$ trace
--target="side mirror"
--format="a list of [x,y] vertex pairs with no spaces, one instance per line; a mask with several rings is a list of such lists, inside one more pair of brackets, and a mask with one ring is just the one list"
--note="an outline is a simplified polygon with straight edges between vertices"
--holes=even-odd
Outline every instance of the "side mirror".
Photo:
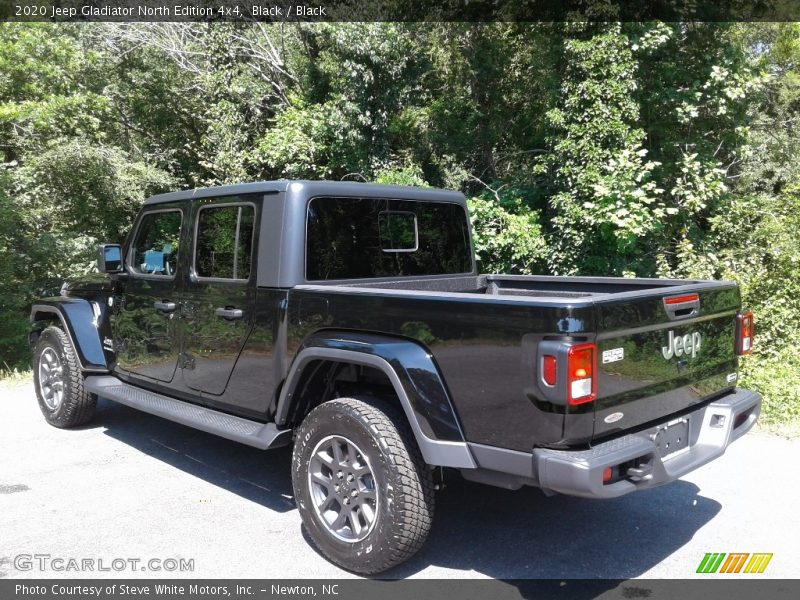
[[98,246],[98,267],[100,272],[105,273],[117,273],[122,272],[123,268],[122,253],[122,249],[120,245],[116,244],[102,244]]

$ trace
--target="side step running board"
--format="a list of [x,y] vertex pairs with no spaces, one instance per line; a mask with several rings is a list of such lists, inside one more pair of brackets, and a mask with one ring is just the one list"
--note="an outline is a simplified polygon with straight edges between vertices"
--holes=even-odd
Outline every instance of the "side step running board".
[[127,384],[112,376],[90,376],[85,379],[85,388],[101,397],[216,435],[261,449],[266,449],[286,445],[291,442],[291,429],[279,430],[274,423],[263,424],[182,401]]

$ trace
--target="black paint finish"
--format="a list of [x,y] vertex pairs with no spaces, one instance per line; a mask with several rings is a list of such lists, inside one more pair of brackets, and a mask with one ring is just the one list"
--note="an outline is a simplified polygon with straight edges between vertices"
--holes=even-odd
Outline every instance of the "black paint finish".
[[[397,374],[419,422],[422,433],[431,439],[449,441],[463,441],[464,437],[459,427],[457,416],[439,372],[429,352],[416,342],[399,336],[380,335],[351,331],[323,330],[305,338],[297,351],[297,355],[310,348],[333,349],[376,356],[385,360]],[[291,402],[291,396],[295,391],[291,385],[287,390],[287,400]],[[293,336],[298,330],[290,326],[289,337]],[[285,416],[279,413],[278,420],[282,423]],[[290,292],[290,304],[293,297]]]
[[[644,298],[627,302],[611,301],[598,303],[598,350],[601,357],[604,351],[617,348],[624,350],[624,360],[605,364],[601,362],[598,388],[602,391],[596,403],[595,438],[607,436],[689,408],[735,387],[738,365],[734,349],[735,314],[740,305],[738,289],[734,286],[699,291],[699,315],[682,321],[669,320],[660,297]],[[662,352],[671,335],[675,337],[695,334],[700,335],[701,345],[694,355],[685,354],[667,359]],[[620,412],[624,415],[620,420],[609,423],[605,418]]]
[[[466,293],[457,297],[437,298],[434,293],[427,297],[396,296],[391,292],[371,290],[369,294],[341,291],[294,289],[289,293],[289,304],[305,302],[312,298],[328,303],[326,324],[337,329],[393,336],[419,344],[430,353],[441,377],[445,381],[467,439],[477,443],[529,450],[537,443],[555,443],[561,440],[564,414],[548,403],[537,406],[537,398],[525,394],[534,387],[533,357],[523,349],[522,336],[530,332],[537,332],[541,335],[563,335],[558,328],[572,326],[571,334],[588,336],[591,330],[591,308],[553,307],[545,308],[517,303],[509,304]],[[289,326],[289,340],[302,338],[307,329],[293,322]],[[323,331],[314,334],[315,339],[325,335]]]
[[31,319],[35,329],[39,329],[43,325],[51,321],[59,322],[75,346],[79,361],[85,371],[103,372],[107,370],[107,363],[101,340],[102,329],[97,326],[103,323],[106,311],[105,296],[101,302],[94,302],[87,299],[78,297],[74,298],[55,297],[39,299],[31,308]]
[[[38,310],[63,316],[86,366],[111,370],[122,379],[184,400],[264,422],[282,418],[276,412],[293,361],[305,347],[344,349],[379,356],[391,365],[406,391],[423,433],[439,440],[468,442],[526,452],[537,446],[574,447],[591,443],[702,404],[734,387],[737,364],[733,349],[734,315],[740,304],[737,286],[727,282],[608,278],[531,277],[477,274],[328,281],[309,283],[305,280],[305,224],[308,200],[322,196],[394,198],[406,201],[466,204],[461,194],[433,190],[322,182],[268,182],[171,194],[148,201],[143,211],[179,209],[184,217],[174,279],[142,276],[132,272],[73,283],[66,289],[70,297],[43,300]],[[192,272],[195,225],[200,204],[242,201],[252,204],[256,211],[256,237],[250,279],[238,282],[198,280]],[[536,350],[542,340],[598,343],[598,353],[624,347],[625,360],[598,366],[598,402],[574,407],[548,400],[541,387]],[[699,313],[690,319],[669,319],[662,298],[687,292],[699,293]],[[670,331],[679,336],[698,333],[704,342],[695,358],[661,356]],[[217,308],[242,310],[240,319],[227,320],[216,315]],[[164,314],[153,307],[155,302],[175,302],[176,310]],[[606,423],[605,419],[616,412],[625,413],[619,421]],[[114,350],[102,346],[113,336]],[[130,240],[123,248],[129,256]]]

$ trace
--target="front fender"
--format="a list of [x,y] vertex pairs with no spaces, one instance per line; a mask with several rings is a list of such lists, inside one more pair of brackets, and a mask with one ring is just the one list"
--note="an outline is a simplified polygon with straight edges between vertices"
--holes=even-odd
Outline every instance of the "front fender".
[[96,303],[83,299],[77,298],[58,297],[41,299],[34,304],[31,309],[30,319],[33,324],[42,321],[57,319],[74,347],[82,370],[90,372],[108,372],[108,368],[99,330],[102,320],[104,307]]
[[475,463],[468,448],[455,411],[443,381],[431,356],[422,346],[405,339],[372,334],[322,331],[307,338],[295,356],[276,408],[276,421],[279,426],[286,422],[293,402],[295,390],[306,366],[313,361],[324,360],[370,366],[383,372],[392,384],[407,417],[426,463],[430,465],[463,468],[476,468]]

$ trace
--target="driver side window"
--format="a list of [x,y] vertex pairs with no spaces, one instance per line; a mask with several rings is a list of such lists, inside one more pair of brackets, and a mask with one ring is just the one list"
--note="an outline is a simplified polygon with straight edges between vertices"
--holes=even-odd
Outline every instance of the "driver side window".
[[154,212],[146,214],[142,217],[132,248],[132,258],[130,266],[134,273],[169,277],[174,277],[177,265],[182,217],[181,210],[168,210]]

